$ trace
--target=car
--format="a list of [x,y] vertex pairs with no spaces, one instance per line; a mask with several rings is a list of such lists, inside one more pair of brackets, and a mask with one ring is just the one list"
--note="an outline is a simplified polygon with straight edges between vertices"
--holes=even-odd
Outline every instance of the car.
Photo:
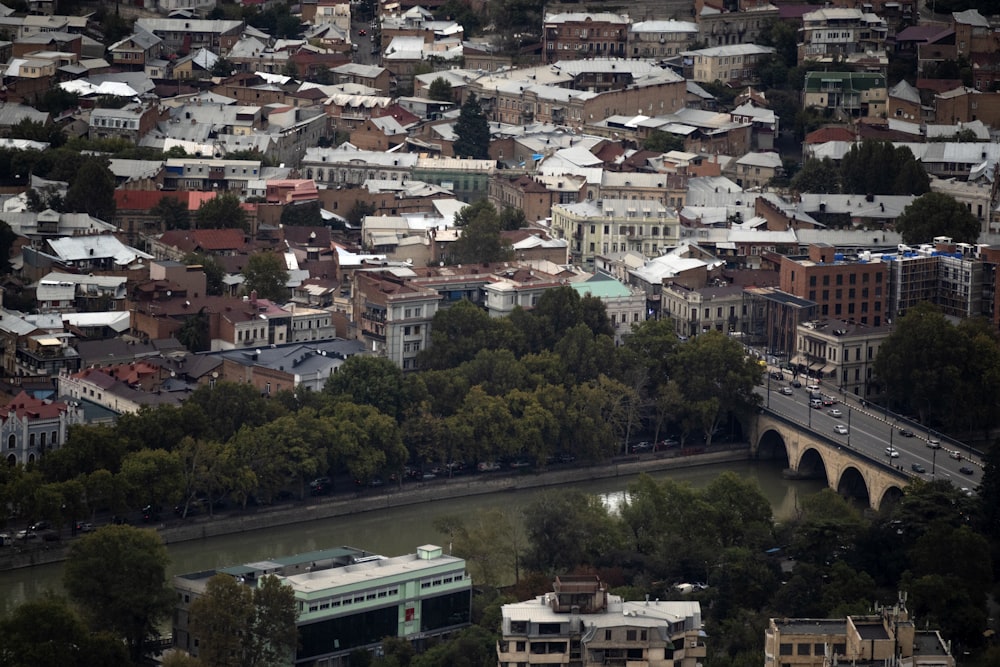
[[968,466],[963,466],[958,470],[963,474],[968,475],[972,475],[974,474],[974,470],[972,467]]
[[89,522],[77,521],[75,524],[75,530],[79,532],[90,532],[94,531],[94,525]]
[[838,418],[842,416],[842,411],[838,409],[834,408],[827,411],[827,413],[832,417],[834,417]]
[[652,443],[648,441],[643,441],[641,442],[632,444],[630,447],[630,452],[635,453],[650,451],[652,448]]
[[568,453],[561,453],[556,456],[557,462],[566,464],[574,462],[576,460],[576,456]]
[[910,438],[914,437],[916,435],[913,431],[906,428],[899,428],[899,435],[903,437]]
[[30,530],[37,532],[52,529],[51,522],[43,520],[35,523],[30,526]]
[[798,380],[791,380],[790,385],[794,388],[800,388],[802,387],[802,383]]
[[885,448],[885,454],[891,458],[899,458],[899,453],[894,447],[890,446]]
[[794,393],[791,387],[782,387],[780,391],[781,394],[790,396]]
[[842,434],[843,435],[848,433],[848,427],[842,424],[838,424],[834,426],[834,432],[838,434]]
[[367,31],[364,29],[359,29],[357,35],[362,37],[367,35]]
[[676,447],[680,445],[679,439],[672,437],[668,437],[656,443],[654,447],[654,451]]
[[481,462],[477,464],[477,470],[480,472],[489,472],[498,471],[502,468],[500,465],[494,462]]
[[812,398],[810,401],[810,407],[816,409],[822,409],[823,405],[821,400],[817,398]]
[[830,406],[834,405],[839,401],[835,397],[829,396],[824,396],[822,399],[824,406]]
[[774,371],[770,373],[770,375],[771,379],[778,380],[783,380],[784,378],[783,374],[782,373],[777,371]]
[[971,489],[967,487],[961,487],[959,490],[962,494],[968,497],[972,497],[974,495],[974,491]]
[[818,385],[814,384],[808,384],[805,389],[809,392],[819,392],[820,388]]
[[941,441],[936,438],[928,438],[927,443],[927,447],[934,449],[941,449]]
[[926,473],[926,468],[922,465],[918,463],[911,464],[911,468],[914,472],[924,474],[922,473]]
[[328,495],[332,490],[332,480],[328,477],[319,477],[310,482],[310,491],[311,495],[315,496]]
[[954,450],[949,452],[949,457],[955,460],[961,460],[962,458],[961,452],[957,450]]
[[521,459],[516,460],[512,461],[508,464],[511,469],[517,469],[530,467],[531,463],[525,460]]
[[38,537],[37,533],[28,529],[24,530],[21,530],[16,533],[16,539],[23,540],[28,540],[37,539]]

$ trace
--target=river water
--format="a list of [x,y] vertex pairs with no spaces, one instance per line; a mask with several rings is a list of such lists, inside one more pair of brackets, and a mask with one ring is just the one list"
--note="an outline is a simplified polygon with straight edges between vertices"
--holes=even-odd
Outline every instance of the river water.
[[[524,507],[545,494],[568,488],[584,489],[601,496],[612,508],[623,498],[627,487],[637,477],[619,477],[554,487],[503,492],[495,494],[437,501],[420,505],[386,509],[217,537],[207,540],[180,542],[168,545],[171,561],[167,575],[206,570],[337,546],[351,546],[391,556],[414,552],[417,546],[430,543],[445,546],[444,537],[432,527],[436,518],[454,515],[469,515],[482,508],[492,508],[501,503],[507,511]],[[655,479],[670,479],[702,489],[723,472],[730,471],[755,481],[772,506],[776,519],[780,521],[794,515],[800,496],[818,492],[825,484],[819,480],[785,480],[778,465],[765,461],[717,464],[651,473]],[[21,602],[39,597],[47,591],[61,592],[62,564],[55,564],[0,573],[0,615],[5,615]]]

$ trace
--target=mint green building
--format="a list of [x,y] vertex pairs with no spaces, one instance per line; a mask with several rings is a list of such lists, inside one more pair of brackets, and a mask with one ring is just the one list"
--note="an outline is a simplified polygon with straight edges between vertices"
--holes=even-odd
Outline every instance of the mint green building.
[[197,656],[198,628],[188,626],[190,603],[203,593],[209,579],[219,572],[233,576],[242,583],[253,587],[262,576],[274,575],[293,589],[298,607],[299,650],[287,665],[314,665],[318,667],[340,667],[347,664],[347,656],[358,648],[375,648],[387,635],[411,640],[419,650],[428,638],[445,635],[468,625],[470,621],[472,583],[463,559],[443,554],[442,548],[434,545],[423,545],[410,555],[387,557],[348,547],[321,550],[278,559],[177,576],[173,583],[178,596],[174,617],[173,642],[176,648]]

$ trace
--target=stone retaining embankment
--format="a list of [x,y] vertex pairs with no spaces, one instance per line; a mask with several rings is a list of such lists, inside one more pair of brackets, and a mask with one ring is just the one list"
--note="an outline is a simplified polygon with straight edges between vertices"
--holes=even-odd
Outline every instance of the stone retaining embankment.
[[[533,472],[505,476],[498,474],[467,475],[418,483],[407,483],[402,487],[385,487],[375,490],[370,489],[349,497],[337,496],[270,508],[243,514],[227,513],[162,524],[156,528],[166,544],[203,539],[285,525],[441,500],[634,475],[641,473],[747,460],[750,451],[744,446],[688,456],[654,454],[646,457],[625,457],[605,465]],[[29,549],[14,547],[0,547],[0,570],[16,569],[65,561],[69,544],[54,545],[44,543]]]

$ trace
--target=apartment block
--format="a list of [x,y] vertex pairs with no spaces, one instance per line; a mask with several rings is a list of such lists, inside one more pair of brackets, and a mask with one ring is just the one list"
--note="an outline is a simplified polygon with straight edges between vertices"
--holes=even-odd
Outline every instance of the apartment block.
[[882,262],[848,258],[828,244],[811,244],[809,250],[808,257],[799,259],[784,256],[780,257],[779,284],[782,291],[816,303],[819,317],[850,320],[875,327],[881,326],[886,320],[888,300],[888,273],[886,265]]
[[807,321],[799,325],[796,336],[796,352],[790,362],[811,375],[830,379],[828,383],[854,395],[867,398],[878,393],[878,387],[873,385],[874,363],[881,345],[892,332],[891,324],[874,327],[841,320]]
[[353,319],[356,329],[356,337],[363,342],[370,352],[390,359],[405,371],[417,369],[416,356],[430,344],[430,327],[442,297],[437,291],[417,285],[388,273],[359,271],[354,273],[353,298]]
[[546,14],[543,24],[543,55],[544,62],[600,57],[625,57],[629,34],[629,16],[603,12],[599,13],[577,13]]
[[599,200],[552,206],[552,230],[558,237],[569,240],[572,261],[593,266],[595,255],[631,251],[638,252],[649,258],[655,257],[667,249],[676,245],[680,235],[680,224],[674,211],[659,201],[645,200],[597,199]]

